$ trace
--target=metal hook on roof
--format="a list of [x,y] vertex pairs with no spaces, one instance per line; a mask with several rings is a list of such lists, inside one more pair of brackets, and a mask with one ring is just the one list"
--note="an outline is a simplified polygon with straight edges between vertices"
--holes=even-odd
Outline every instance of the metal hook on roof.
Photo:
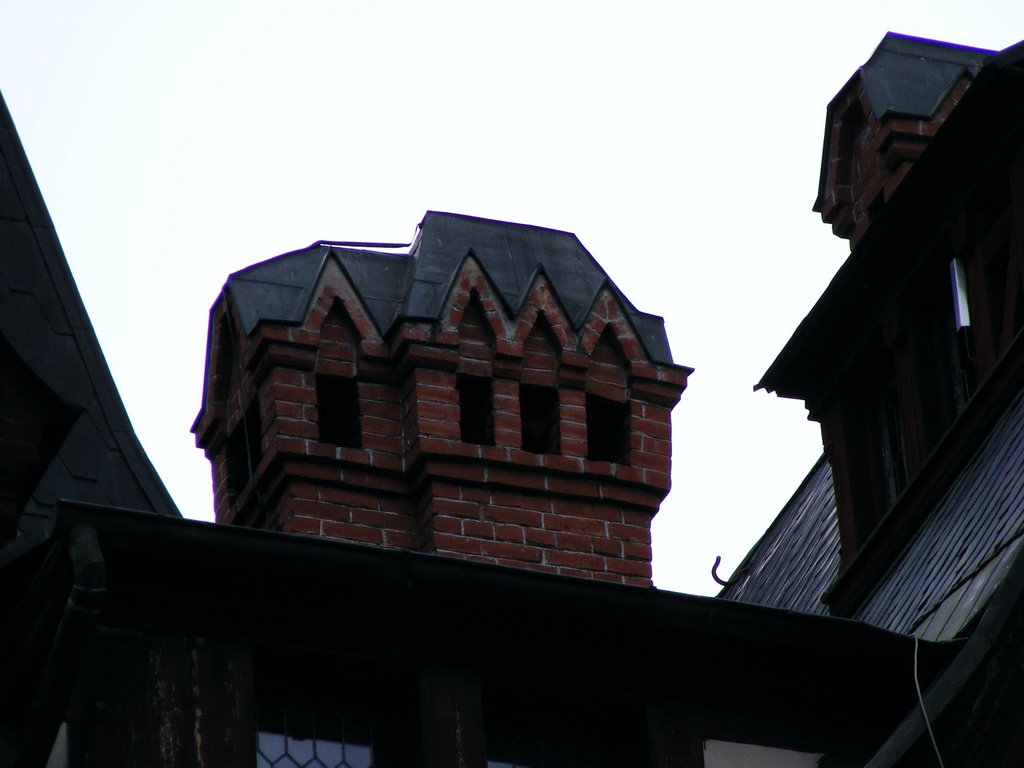
[[723,579],[718,575],[717,570],[721,563],[721,556],[716,556],[714,564],[711,570],[711,574],[714,580],[720,585],[724,587],[730,586],[731,582]]

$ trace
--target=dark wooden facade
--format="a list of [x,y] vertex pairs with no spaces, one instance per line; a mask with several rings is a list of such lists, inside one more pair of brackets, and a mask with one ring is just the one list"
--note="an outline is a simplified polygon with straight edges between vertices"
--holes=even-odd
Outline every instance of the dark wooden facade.
[[[861,625],[701,598],[292,535],[234,528],[71,504],[59,508],[52,538],[21,558],[23,582],[59,572],[58,586],[35,597],[27,616],[49,617],[37,627],[50,652],[12,672],[4,720],[27,734],[21,765],[45,758],[63,721],[71,766],[184,765],[253,766],[258,732],[278,729],[288,711],[298,739],[311,738],[301,723],[317,712],[363,725],[372,736],[376,766],[476,766],[509,762],[512,748],[576,754],[574,765],[701,766],[703,740],[714,738],[828,754],[834,765],[859,765],[913,700],[911,640]],[[922,651],[921,674],[929,680],[949,656],[949,649],[927,644]],[[88,594],[88,612],[71,638],[68,594]]]

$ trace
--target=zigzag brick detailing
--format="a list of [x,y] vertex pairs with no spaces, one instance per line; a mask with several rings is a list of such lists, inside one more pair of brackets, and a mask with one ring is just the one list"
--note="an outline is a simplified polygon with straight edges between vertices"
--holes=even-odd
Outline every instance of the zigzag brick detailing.
[[625,299],[573,234],[453,215],[429,213],[408,256],[380,254],[319,244],[233,274],[212,309],[204,403],[193,430],[213,465],[216,521],[435,553],[459,558],[637,585],[651,585],[651,520],[670,487],[671,413],[692,370],[672,363],[660,318],[640,313]]

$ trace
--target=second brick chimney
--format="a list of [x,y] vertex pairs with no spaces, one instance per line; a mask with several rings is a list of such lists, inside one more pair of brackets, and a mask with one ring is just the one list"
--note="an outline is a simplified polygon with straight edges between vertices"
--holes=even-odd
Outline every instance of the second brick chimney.
[[670,486],[671,412],[692,370],[673,364],[661,318],[636,311],[572,233],[441,213],[427,213],[409,254],[394,255],[323,243],[264,262],[232,275],[212,309],[203,405],[192,431],[212,462],[217,522],[324,536],[545,571],[641,585],[651,585],[650,522]]

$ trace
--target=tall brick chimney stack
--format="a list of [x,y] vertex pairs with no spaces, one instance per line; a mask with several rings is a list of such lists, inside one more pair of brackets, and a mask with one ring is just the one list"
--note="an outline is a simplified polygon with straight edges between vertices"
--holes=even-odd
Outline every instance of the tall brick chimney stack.
[[828,106],[819,193],[814,208],[837,236],[849,239],[852,251],[881,208],[889,200],[909,170],[967,90],[989,51],[914,38],[888,33],[870,58],[852,77]]
[[212,308],[203,405],[192,431],[212,462],[217,522],[332,537],[550,572],[639,585],[651,584],[650,522],[670,486],[671,412],[692,370],[673,364],[661,318],[638,312],[608,278],[574,234],[449,214],[427,213],[409,255],[393,255],[320,243],[234,273]]

